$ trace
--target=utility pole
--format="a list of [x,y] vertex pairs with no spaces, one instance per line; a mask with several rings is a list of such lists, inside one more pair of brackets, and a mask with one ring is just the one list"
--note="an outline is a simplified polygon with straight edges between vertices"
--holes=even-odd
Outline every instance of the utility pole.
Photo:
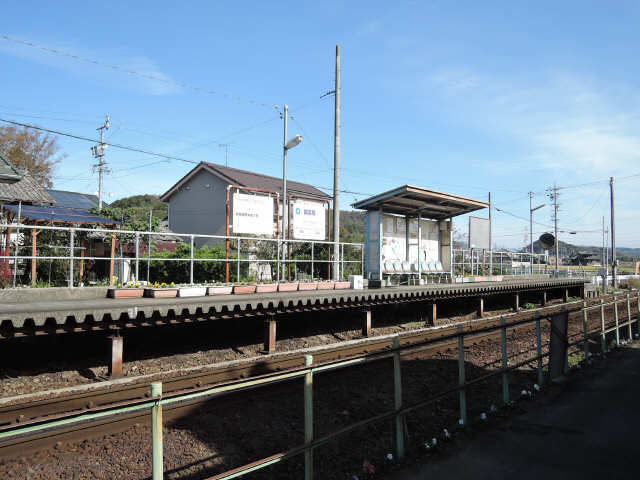
[[337,281],[340,277],[339,264],[340,220],[340,119],[340,46],[336,44],[335,79],[335,87],[334,106],[335,110],[334,117],[334,170],[333,193],[333,234],[334,252],[333,279]]
[[554,223],[554,234],[555,240],[554,244],[555,254],[555,270],[556,276],[558,273],[558,262],[559,250],[558,246],[559,242],[558,237],[558,214],[559,208],[558,201],[559,189],[554,181],[554,186],[547,189],[549,198],[553,202],[553,206],[552,219]]
[[616,255],[615,232],[615,212],[614,189],[614,178],[610,176],[610,197],[611,219],[611,236],[612,258],[612,284],[614,289],[618,287],[617,276],[617,262]]
[[[491,192],[488,192],[489,216],[489,257],[490,275],[493,275],[493,268],[492,245],[492,205]],[[419,238],[418,242],[419,246],[421,241]],[[449,247],[453,249],[453,246]]]
[[231,144],[225,143],[221,143],[217,145],[220,147],[224,147],[225,151],[225,166],[228,166],[228,149],[230,145]]
[[606,238],[605,227],[605,218],[603,215],[602,220],[602,256],[603,278],[603,293],[606,293],[606,289],[607,285],[606,285],[608,274],[608,268],[606,256],[606,246],[605,242]]
[[98,159],[98,163],[94,167],[94,172],[97,167],[99,175],[98,196],[98,211],[101,211],[102,207],[103,183],[103,175],[111,170],[106,167],[106,163],[104,159],[104,154],[107,146],[104,142],[104,131],[109,129],[110,125],[110,118],[107,114],[105,121],[97,130],[100,130],[100,144],[93,146],[91,149],[93,156]]

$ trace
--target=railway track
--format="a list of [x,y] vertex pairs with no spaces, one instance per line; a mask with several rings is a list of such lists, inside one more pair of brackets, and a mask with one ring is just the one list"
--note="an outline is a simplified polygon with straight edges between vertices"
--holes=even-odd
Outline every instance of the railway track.
[[[106,411],[110,408],[138,403],[150,397],[149,379],[138,382],[89,390],[80,393],[64,394],[49,398],[7,405],[0,407],[0,433],[18,425],[22,426],[37,425],[48,420],[70,418],[89,412]],[[452,337],[460,324],[469,333],[465,337],[465,346],[499,338],[500,332],[487,332],[481,331],[498,325],[502,317],[518,332],[522,329],[531,330],[531,325],[518,324],[539,315],[548,315],[564,309],[570,312],[578,312],[582,304],[574,302],[524,311],[512,314],[458,323],[454,325],[405,334],[400,337],[402,345],[419,344],[415,347],[402,353],[404,358],[416,358],[427,355],[431,352],[457,347],[457,339]],[[259,359],[251,359],[224,365],[210,370],[177,377],[162,379],[165,397],[227,384],[250,377],[267,376],[271,373],[300,369],[304,367],[304,353],[298,354],[281,354]],[[148,413],[135,413],[130,415],[108,416],[90,424],[78,424],[60,429],[55,429],[0,441],[0,457],[9,457],[29,451],[53,446],[58,442],[74,441],[122,431],[135,425],[148,422]],[[392,348],[393,335],[328,347],[314,351],[314,364],[318,365],[336,360],[352,358]],[[172,419],[185,415],[199,407],[204,400],[198,399],[173,405],[164,411],[165,418]],[[599,303],[599,299],[587,303],[591,305]],[[432,342],[427,345],[420,345],[425,342]],[[605,298],[611,300],[613,295]]]

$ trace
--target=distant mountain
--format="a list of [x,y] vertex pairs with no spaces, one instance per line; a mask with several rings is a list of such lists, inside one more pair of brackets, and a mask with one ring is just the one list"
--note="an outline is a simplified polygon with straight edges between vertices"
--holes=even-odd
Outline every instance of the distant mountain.
[[[600,257],[602,253],[602,246],[579,246],[560,241],[558,245],[561,256],[572,256],[579,252],[585,252],[593,254]],[[617,247],[616,250],[617,256],[620,261],[627,261],[638,260],[640,257],[640,248]],[[540,245],[539,241],[535,241],[533,245],[534,247],[534,253],[544,253],[544,249]],[[529,245],[523,249],[529,252]],[[550,255],[554,251],[550,250]]]
[[145,194],[121,198],[111,203],[110,207],[122,210],[131,210],[136,220],[143,222],[148,222],[149,215],[149,211],[153,209],[153,217],[160,221],[168,219],[168,204],[159,200],[159,196],[152,194]]

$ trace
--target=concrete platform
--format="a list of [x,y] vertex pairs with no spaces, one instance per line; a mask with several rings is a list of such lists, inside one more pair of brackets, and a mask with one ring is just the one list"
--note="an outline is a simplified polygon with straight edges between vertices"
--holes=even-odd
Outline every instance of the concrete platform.
[[585,281],[580,279],[559,279],[540,278],[493,282],[479,282],[468,284],[438,284],[358,290],[330,290],[289,292],[262,294],[211,296],[186,298],[149,298],[125,299],[87,298],[87,294],[78,289],[78,298],[70,298],[68,292],[60,299],[46,299],[35,290],[32,299],[26,291],[20,292],[19,300],[12,302],[7,294],[0,303],[0,326],[4,329],[36,329],[44,327],[53,328],[60,326],[72,327],[86,323],[96,324],[101,322],[128,321],[142,322],[162,318],[192,317],[197,316],[210,319],[221,318],[237,318],[329,309],[363,307],[395,303],[428,302],[440,299],[487,296],[532,291],[544,291],[556,289],[584,289]]
[[640,430],[640,343],[634,344],[594,367],[595,371],[567,383],[562,392],[549,398],[539,405],[532,405],[528,413],[518,416],[499,428],[479,434],[469,445],[446,460],[427,464],[419,468],[387,476],[389,480],[453,479],[460,480],[507,479],[532,480],[601,479],[615,479],[636,478],[638,468],[636,463],[640,449],[638,434]]

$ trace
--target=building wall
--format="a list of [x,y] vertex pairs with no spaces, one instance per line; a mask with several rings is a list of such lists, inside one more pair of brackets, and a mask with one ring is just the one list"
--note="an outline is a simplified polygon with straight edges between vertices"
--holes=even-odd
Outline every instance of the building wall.
[[[169,227],[173,232],[215,235],[226,235],[226,191],[227,183],[209,172],[205,171],[200,171],[171,196],[169,203]],[[195,243],[198,248],[204,245],[211,245],[218,242],[211,239],[196,239]]]

